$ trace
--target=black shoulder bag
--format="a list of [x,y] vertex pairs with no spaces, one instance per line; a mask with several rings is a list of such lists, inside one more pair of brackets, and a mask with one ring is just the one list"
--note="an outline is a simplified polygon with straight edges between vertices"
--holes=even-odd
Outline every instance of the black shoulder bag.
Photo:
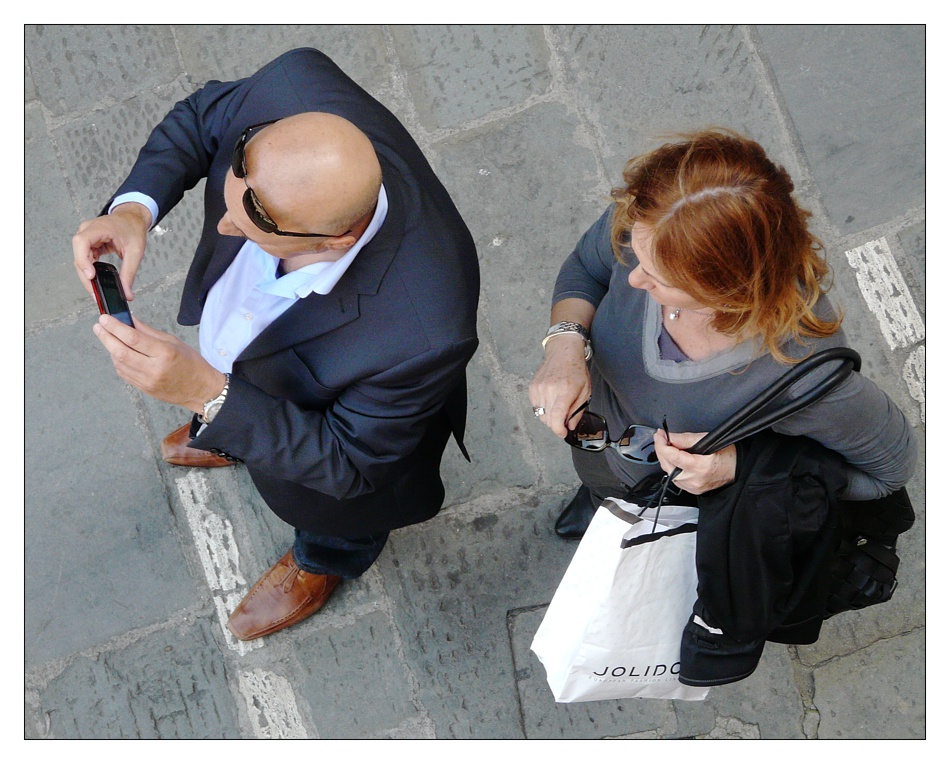
[[[830,579],[825,619],[843,611],[859,609],[889,601],[897,585],[896,576],[900,560],[896,552],[897,537],[914,525],[915,515],[905,487],[876,501],[839,501],[839,544],[830,564]],[[691,453],[708,455],[761,431],[821,399],[861,367],[861,356],[853,349],[841,347],[822,350],[800,362],[758,396],[687,450]],[[770,409],[791,386],[818,367],[839,358],[841,365],[807,393]],[[662,497],[678,473],[678,469],[663,479],[657,495]],[[644,486],[639,486],[633,490],[642,493]]]

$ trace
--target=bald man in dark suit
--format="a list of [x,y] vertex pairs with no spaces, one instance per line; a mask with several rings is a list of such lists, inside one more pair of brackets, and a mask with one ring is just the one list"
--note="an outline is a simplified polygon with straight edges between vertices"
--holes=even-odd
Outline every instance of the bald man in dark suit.
[[465,367],[475,351],[479,272],[473,239],[450,198],[412,138],[395,117],[317,50],[299,48],[280,57],[246,80],[210,83],[177,105],[153,131],[129,175],[98,218],[83,223],[73,240],[75,266],[88,289],[94,260],[111,251],[122,256],[121,280],[129,296],[145,252],[146,234],[200,179],[205,178],[205,225],[185,283],[178,319],[182,325],[199,325],[199,351],[135,318],[135,329],[105,315],[94,328],[122,378],[149,395],[192,411],[193,419],[162,442],[163,457],[172,464],[211,468],[243,461],[267,506],[296,529],[293,547],[259,580],[231,616],[228,626],[239,639],[253,639],[297,623],[320,609],[340,580],[357,578],[374,563],[392,530],[433,518],[445,498],[438,467],[450,433],[462,449],[466,407]]

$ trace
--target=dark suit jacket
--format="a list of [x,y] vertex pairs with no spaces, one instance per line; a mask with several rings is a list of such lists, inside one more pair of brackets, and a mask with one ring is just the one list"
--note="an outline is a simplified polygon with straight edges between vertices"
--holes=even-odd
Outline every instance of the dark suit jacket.
[[151,195],[163,216],[201,179],[206,177],[204,229],[184,287],[178,321],[185,325],[198,324],[207,293],[231,263],[245,240],[218,235],[216,226],[224,211],[223,187],[234,143],[248,125],[308,111],[332,112],[351,121],[370,137],[380,159],[390,207],[382,228],[357,257],[329,296],[314,294],[299,301],[256,338],[235,361],[227,401],[215,419],[194,441],[195,448],[218,449],[243,461],[268,507],[293,525],[332,535],[355,536],[401,527],[433,517],[445,497],[438,467],[450,430],[460,442],[465,418],[465,366],[475,352],[479,276],[474,241],[451,200],[412,138],[394,116],[344,74],[329,58],[314,49],[296,49],[283,55],[247,79],[229,83],[212,82],[178,104],[154,130],[118,194],[134,190]]

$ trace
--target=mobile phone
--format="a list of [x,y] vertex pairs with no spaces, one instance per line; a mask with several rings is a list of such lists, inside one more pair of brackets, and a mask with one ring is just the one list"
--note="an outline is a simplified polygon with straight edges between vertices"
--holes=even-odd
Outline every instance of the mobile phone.
[[96,275],[92,282],[94,292],[100,313],[111,315],[129,326],[134,327],[130,309],[123,290],[118,271],[112,264],[96,261],[94,265]]

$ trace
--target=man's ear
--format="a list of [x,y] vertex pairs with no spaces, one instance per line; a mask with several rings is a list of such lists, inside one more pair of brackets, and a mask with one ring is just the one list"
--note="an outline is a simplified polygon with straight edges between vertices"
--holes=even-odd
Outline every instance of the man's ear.
[[357,240],[357,238],[351,234],[346,234],[342,236],[327,239],[325,243],[325,248],[333,250],[343,250],[348,249],[354,246]]

